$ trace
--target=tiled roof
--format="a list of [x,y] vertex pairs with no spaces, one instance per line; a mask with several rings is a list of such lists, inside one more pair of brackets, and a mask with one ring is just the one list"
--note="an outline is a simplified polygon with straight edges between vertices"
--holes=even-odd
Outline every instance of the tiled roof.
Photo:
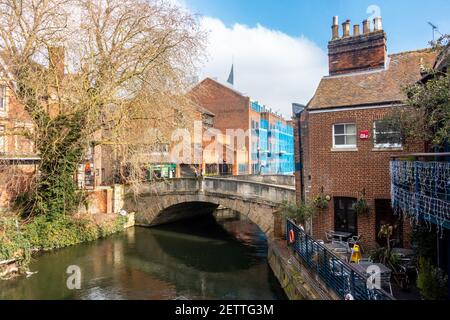
[[405,95],[402,89],[407,85],[414,83],[421,79],[421,66],[432,68],[436,59],[436,53],[429,49],[425,50],[412,51],[395,54],[390,55],[387,68],[379,70],[344,75],[323,77],[314,96],[307,106],[309,110],[366,105],[383,104],[394,102],[399,102],[405,100]]

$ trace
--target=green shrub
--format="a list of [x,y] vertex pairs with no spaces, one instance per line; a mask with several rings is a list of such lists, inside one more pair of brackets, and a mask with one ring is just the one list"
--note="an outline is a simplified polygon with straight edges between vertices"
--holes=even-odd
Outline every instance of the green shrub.
[[427,300],[445,300],[447,297],[447,287],[448,277],[444,274],[442,270],[438,268],[431,265],[430,260],[421,257],[419,261],[419,274],[417,280],[417,285],[423,298]]
[[108,221],[102,224],[98,225],[92,220],[87,218],[75,218],[68,216],[61,216],[48,220],[43,215],[36,218],[30,223],[25,226],[25,233],[30,243],[32,248],[43,250],[50,250],[69,246],[102,238],[122,230],[127,219],[123,217],[119,217],[112,221]]
[[24,234],[18,225],[18,221],[15,219],[10,219],[4,218],[0,220],[0,261],[15,259],[19,260],[19,268],[25,269],[28,264],[30,260],[31,254],[31,247],[29,241]]
[[317,211],[315,206],[307,203],[302,203],[300,204],[284,202],[282,206],[282,213],[284,217],[288,219],[293,219],[297,223],[304,224],[316,215]]
[[435,229],[432,229],[423,222],[420,222],[414,225],[411,237],[412,248],[413,248],[416,256],[420,257],[424,257],[433,261],[437,261],[437,248],[436,246],[438,234]]
[[87,217],[76,218],[71,216],[59,215],[54,215],[48,219],[46,216],[37,216],[27,223],[21,223],[16,219],[6,218],[0,219],[0,261],[18,259],[19,268],[21,272],[28,270],[32,250],[45,251],[62,248],[106,237],[112,234],[122,231],[127,220],[127,217],[117,217],[99,224]]

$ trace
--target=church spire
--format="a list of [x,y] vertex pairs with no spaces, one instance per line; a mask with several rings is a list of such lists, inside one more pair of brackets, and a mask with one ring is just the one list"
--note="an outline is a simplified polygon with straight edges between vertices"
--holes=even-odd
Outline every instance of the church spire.
[[234,62],[231,67],[231,69],[227,82],[233,86],[234,86]]

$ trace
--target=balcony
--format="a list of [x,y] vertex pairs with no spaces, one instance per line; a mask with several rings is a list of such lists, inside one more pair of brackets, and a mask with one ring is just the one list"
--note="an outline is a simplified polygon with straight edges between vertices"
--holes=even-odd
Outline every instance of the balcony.
[[409,216],[418,220],[424,220],[435,224],[443,228],[450,229],[450,153],[441,153],[439,154],[416,154],[397,157],[394,157],[390,164],[392,205],[396,212],[401,212]]

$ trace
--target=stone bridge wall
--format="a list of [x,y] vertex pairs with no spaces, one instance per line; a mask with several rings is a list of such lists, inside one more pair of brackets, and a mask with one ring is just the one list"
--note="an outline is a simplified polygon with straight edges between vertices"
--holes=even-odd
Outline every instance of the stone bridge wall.
[[154,226],[208,213],[218,206],[222,206],[239,212],[245,215],[252,221],[257,224],[268,237],[272,237],[278,233],[281,228],[281,220],[278,213],[282,203],[286,201],[290,202],[295,201],[295,188],[269,185],[250,181],[240,181],[232,179],[214,178],[197,179],[193,178],[185,178],[144,185],[141,188],[139,197],[135,197],[131,190],[125,190],[125,210],[136,212],[136,224],[143,226]]
[[256,182],[267,184],[286,186],[290,186],[294,187],[295,185],[295,176],[291,175],[241,175],[237,176],[232,176],[224,177],[222,178],[233,180],[247,181]]

